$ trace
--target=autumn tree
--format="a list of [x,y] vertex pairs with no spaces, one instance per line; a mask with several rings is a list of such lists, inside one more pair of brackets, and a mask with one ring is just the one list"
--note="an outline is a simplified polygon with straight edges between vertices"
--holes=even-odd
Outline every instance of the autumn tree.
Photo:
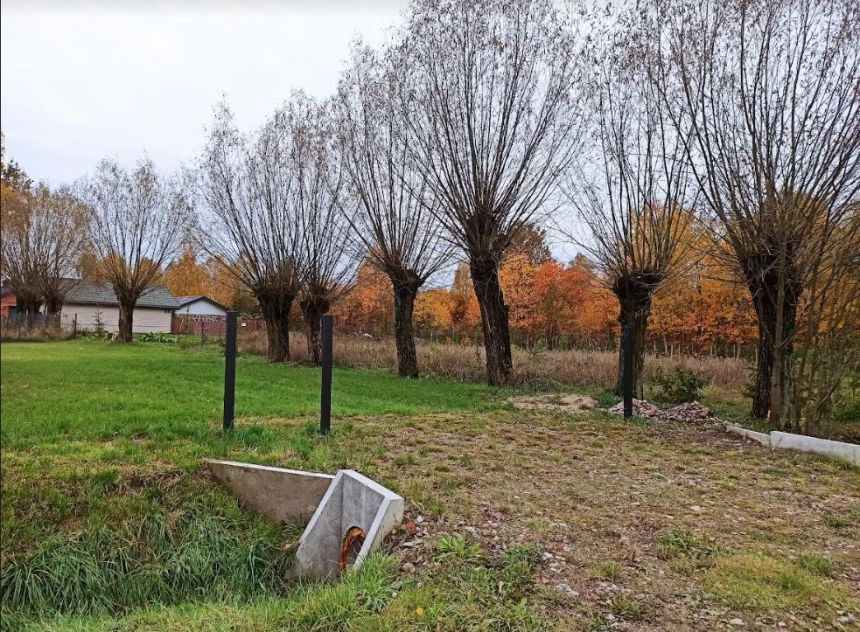
[[20,313],[37,313],[42,302],[38,286],[38,273],[32,249],[29,244],[29,228],[32,212],[32,198],[30,194],[31,181],[14,160],[6,161],[3,137],[0,132],[0,268],[4,277],[8,279],[16,291],[17,306]]
[[15,160],[6,160],[5,139],[5,135],[0,131],[0,182],[10,189],[16,191],[25,191],[29,190],[33,183],[27,174]]
[[394,328],[394,298],[389,277],[375,266],[365,261],[359,266],[354,284],[332,308],[331,313],[336,317],[339,332],[347,331],[357,333],[366,333],[376,336],[392,335]]
[[[691,222],[688,180],[684,149],[684,137],[675,131],[658,92],[650,84],[637,47],[648,44],[630,39],[624,20],[619,19],[600,32],[589,56],[594,73],[589,84],[589,102],[593,116],[593,142],[574,170],[567,191],[578,221],[564,232],[587,252],[618,300],[620,329],[630,328],[634,336],[634,392],[642,393],[646,333],[654,293],[678,272],[685,260],[683,249],[690,242],[683,237]],[[617,392],[621,392],[623,381],[623,350],[620,346],[617,377]]]
[[247,138],[239,134],[229,109],[223,102],[218,108],[199,164],[196,187],[201,208],[197,231],[199,246],[211,257],[224,262],[223,269],[236,277],[257,299],[265,321],[268,341],[268,359],[273,362],[285,361],[290,358],[289,317],[291,308],[299,293],[302,277],[297,263],[299,238],[298,217],[292,198],[299,184],[295,145],[306,141],[296,137],[290,113],[286,108],[279,109],[254,136]]
[[[47,314],[54,314],[60,310],[68,284],[66,277],[72,276],[80,252],[87,238],[89,211],[67,188],[52,190],[44,183],[32,188],[28,180],[19,174],[11,184],[3,177],[2,182],[2,248],[3,272],[15,289],[20,311],[29,314],[37,313],[44,303]],[[21,189],[22,179],[28,183]]]
[[433,209],[436,204],[426,184],[427,175],[417,171],[410,149],[412,135],[397,102],[407,68],[399,66],[388,57],[381,57],[366,47],[357,44],[353,50],[352,63],[341,79],[338,97],[338,139],[351,194],[345,216],[352,226],[368,263],[389,277],[394,297],[395,342],[398,362],[398,376],[419,377],[413,327],[413,314],[416,297],[423,284],[448,263],[450,247]]
[[644,15],[642,36],[660,47],[648,60],[651,76],[673,115],[676,129],[687,139],[688,164],[701,190],[702,200],[719,227],[751,294],[758,321],[758,355],[752,411],[759,418],[769,417],[775,428],[791,428],[793,423],[795,361],[794,350],[803,305],[812,305],[816,274],[841,246],[841,238],[860,187],[860,5],[846,0],[755,0],[740,3],[727,0],[668,0],[655,2]]
[[508,312],[497,269],[521,227],[536,221],[552,200],[559,175],[572,156],[579,122],[574,95],[578,68],[572,42],[550,0],[473,2],[469,0],[427,0],[414,4],[400,58],[395,62],[407,69],[409,82],[403,87],[403,119],[407,122],[416,166],[426,180],[429,191],[438,202],[435,215],[467,257],[474,289],[480,306],[488,383],[503,384],[512,370]]
[[126,169],[111,160],[104,160],[98,165],[94,174],[81,182],[78,195],[91,208],[90,242],[102,272],[113,288],[119,303],[119,341],[132,342],[134,308],[138,300],[160,277],[163,265],[175,256],[190,225],[191,217],[190,209],[177,181],[159,174],[151,160],[142,159],[131,169]]
[[198,263],[196,250],[191,243],[186,243],[183,247],[178,258],[169,264],[164,274],[163,283],[175,296],[190,296],[206,294],[205,286],[207,279],[207,272],[204,266]]

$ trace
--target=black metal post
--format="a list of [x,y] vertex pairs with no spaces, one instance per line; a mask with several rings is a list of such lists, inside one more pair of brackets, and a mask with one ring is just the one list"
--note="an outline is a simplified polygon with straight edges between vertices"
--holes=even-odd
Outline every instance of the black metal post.
[[623,374],[622,373],[623,414],[624,418],[628,418],[632,416],[633,412],[634,368],[634,354],[635,332],[633,325],[623,325],[622,332]]
[[233,430],[235,394],[235,383],[236,365],[237,345],[236,341],[237,329],[237,312],[233,310],[227,311],[225,349],[225,372],[224,395],[223,422],[223,427],[225,431],[229,431]]
[[330,433],[331,427],[331,400],[332,378],[333,350],[333,317],[329,314],[324,314],[321,319],[322,351],[321,407],[320,412],[320,432],[325,435]]

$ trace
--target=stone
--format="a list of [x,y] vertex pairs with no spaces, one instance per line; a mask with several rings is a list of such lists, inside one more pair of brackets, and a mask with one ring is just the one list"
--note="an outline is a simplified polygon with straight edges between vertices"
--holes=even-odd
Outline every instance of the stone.
[[730,619],[729,624],[733,626],[740,627],[745,626],[745,622],[741,619],[739,618],[735,618],[731,620]]

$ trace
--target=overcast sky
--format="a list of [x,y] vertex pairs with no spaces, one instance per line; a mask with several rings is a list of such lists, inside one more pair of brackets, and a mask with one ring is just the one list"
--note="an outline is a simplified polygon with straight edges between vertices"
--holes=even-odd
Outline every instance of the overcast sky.
[[145,152],[165,171],[191,160],[200,148],[215,105],[225,94],[243,130],[255,128],[296,88],[322,98],[333,92],[351,40],[358,35],[374,47],[384,42],[391,27],[400,22],[408,0],[337,0],[223,3],[157,0],[85,2],[81,1],[3,0],[0,41],[0,93],[7,158],[15,158],[32,178],[56,184],[69,182],[91,171],[100,158],[111,157],[130,164]]

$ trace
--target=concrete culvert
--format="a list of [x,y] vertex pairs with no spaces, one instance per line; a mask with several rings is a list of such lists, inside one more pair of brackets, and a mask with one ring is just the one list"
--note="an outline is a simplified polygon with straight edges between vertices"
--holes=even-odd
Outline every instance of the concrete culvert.
[[355,562],[364,544],[366,537],[365,531],[359,527],[351,527],[346,533],[341,548],[339,560],[339,564],[341,572],[345,571],[349,567]]

